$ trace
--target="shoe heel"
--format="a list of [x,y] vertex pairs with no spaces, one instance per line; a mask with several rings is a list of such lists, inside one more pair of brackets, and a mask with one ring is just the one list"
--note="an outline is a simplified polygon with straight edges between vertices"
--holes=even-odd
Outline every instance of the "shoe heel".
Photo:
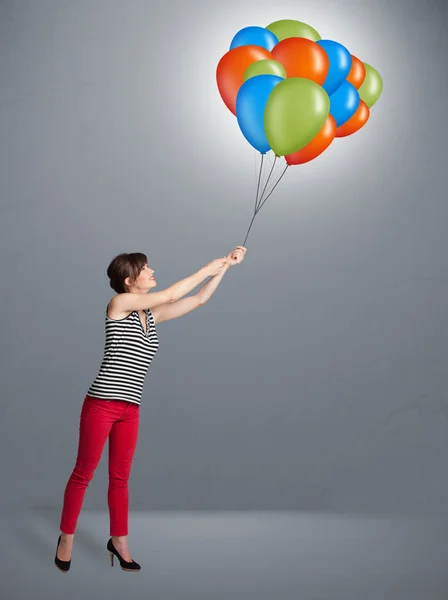
[[123,570],[128,571],[136,572],[140,570],[141,566],[133,560],[131,561],[125,561],[121,556],[119,552],[118,552],[113,544],[111,537],[107,543],[106,547],[110,554],[111,566],[113,566],[113,560],[115,555],[119,561],[120,565]]

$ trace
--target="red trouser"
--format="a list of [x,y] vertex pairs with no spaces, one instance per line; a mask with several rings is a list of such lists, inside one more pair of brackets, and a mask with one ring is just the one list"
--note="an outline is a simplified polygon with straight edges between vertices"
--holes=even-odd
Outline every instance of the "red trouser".
[[104,400],[91,397],[87,395],[82,406],[80,418],[78,453],[75,466],[66,486],[60,524],[61,531],[68,534],[75,532],[86,489],[100,460],[107,439],[109,436],[109,477],[108,500],[111,536],[128,536],[128,484],[134,452],[137,444],[140,408],[138,404],[120,400]]

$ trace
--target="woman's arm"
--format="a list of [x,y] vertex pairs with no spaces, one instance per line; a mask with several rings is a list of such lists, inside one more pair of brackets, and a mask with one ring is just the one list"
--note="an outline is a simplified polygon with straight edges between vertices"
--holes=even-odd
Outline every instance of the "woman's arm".
[[144,294],[128,293],[123,293],[116,296],[111,300],[110,305],[118,312],[126,312],[136,310],[152,309],[166,303],[173,303],[190,291],[210,275],[211,266],[212,267],[225,259],[216,259],[195,273],[173,284],[164,290]]
[[226,272],[230,267],[230,263],[228,262],[219,274],[215,275],[201,287],[195,295],[198,297],[200,305],[205,304],[210,298],[216,290],[220,283],[223,277]]
[[177,282],[171,286],[173,292],[173,296],[174,302],[181,298],[188,293],[193,289],[206,278],[209,276],[208,269],[206,265],[197,272],[190,276]]
[[227,264],[220,273],[212,277],[197,293],[175,301],[159,305],[151,309],[156,324],[177,318],[191,312],[204,304],[211,296],[217,288],[225,272],[231,266]]
[[215,275],[199,289],[196,294],[180,299],[176,301],[160,305],[151,310],[156,324],[168,320],[177,318],[190,312],[205,304],[215,291],[229,267],[239,263],[244,259],[245,249],[240,250],[238,246],[238,249],[229,255],[227,263],[219,273]]
[[247,249],[242,246],[237,246],[227,257],[227,262],[221,272],[214,276],[199,289],[195,296],[198,296],[201,305],[208,301],[216,290],[228,268],[237,264],[240,264],[244,258]]

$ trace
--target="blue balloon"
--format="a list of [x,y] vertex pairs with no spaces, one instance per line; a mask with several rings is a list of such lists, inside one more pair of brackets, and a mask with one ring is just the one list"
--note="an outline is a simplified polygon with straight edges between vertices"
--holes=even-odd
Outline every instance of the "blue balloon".
[[328,74],[322,87],[326,90],[329,96],[337,90],[347,77],[351,69],[352,63],[352,57],[349,51],[344,46],[337,42],[330,40],[318,40],[316,43],[320,45],[325,51],[329,59],[330,64]]
[[278,38],[270,31],[264,28],[256,26],[252,26],[241,29],[234,37],[230,46],[230,50],[237,47],[247,45],[253,45],[260,46],[270,51],[272,50],[275,45],[279,42]]
[[247,141],[257,150],[262,153],[268,152],[271,148],[267,140],[264,127],[264,115],[265,109],[269,96],[276,85],[281,82],[283,78],[275,75],[267,74],[263,74],[252,77],[242,84],[239,90],[236,101],[236,117],[241,130]]
[[360,99],[358,91],[352,84],[346,81],[330,96],[330,113],[334,118],[338,127],[345,123],[356,111],[360,103]]

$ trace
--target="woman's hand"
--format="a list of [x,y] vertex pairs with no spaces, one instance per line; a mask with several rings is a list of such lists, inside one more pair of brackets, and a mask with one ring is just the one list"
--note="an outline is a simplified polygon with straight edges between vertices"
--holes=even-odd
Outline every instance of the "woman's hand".
[[223,258],[219,258],[215,259],[206,265],[205,269],[206,268],[208,276],[213,276],[219,274],[228,263],[228,257],[221,257]]
[[228,256],[229,262],[229,264],[233,266],[233,265],[240,264],[243,260],[247,249],[245,247],[241,246],[237,246]]

